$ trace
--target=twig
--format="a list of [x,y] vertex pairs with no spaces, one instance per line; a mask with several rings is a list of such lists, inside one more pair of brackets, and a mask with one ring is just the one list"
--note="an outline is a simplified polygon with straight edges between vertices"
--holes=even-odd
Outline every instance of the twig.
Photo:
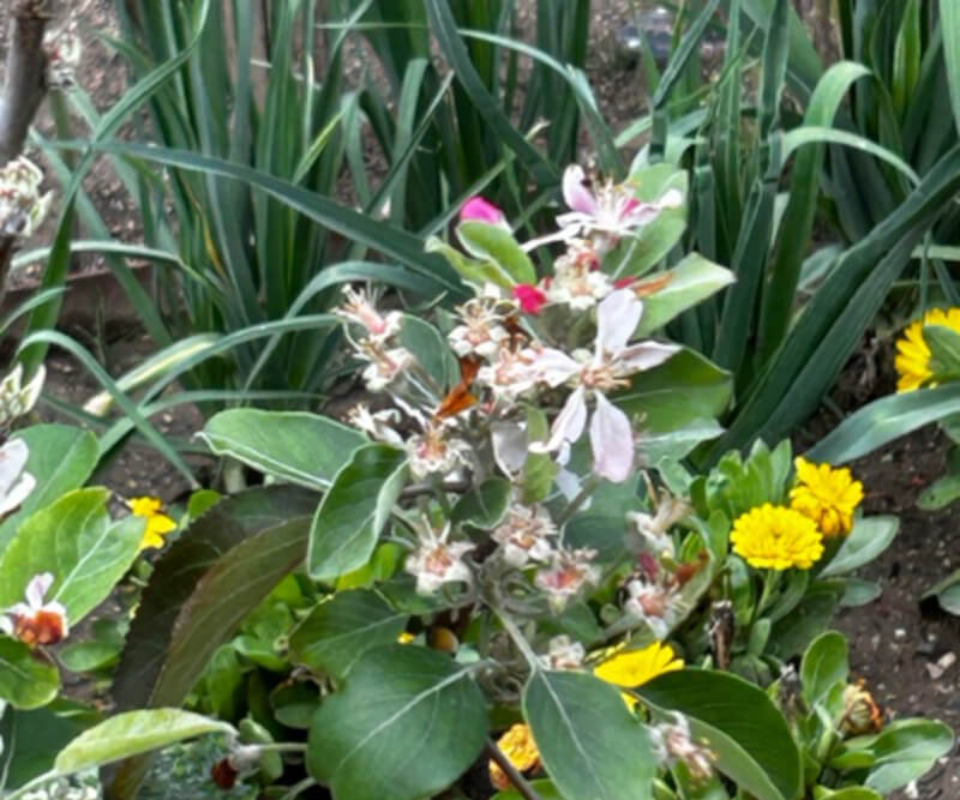
[[538,793],[503,753],[494,741],[488,736],[486,746],[491,758],[503,771],[507,776],[511,783],[525,800],[543,800]]

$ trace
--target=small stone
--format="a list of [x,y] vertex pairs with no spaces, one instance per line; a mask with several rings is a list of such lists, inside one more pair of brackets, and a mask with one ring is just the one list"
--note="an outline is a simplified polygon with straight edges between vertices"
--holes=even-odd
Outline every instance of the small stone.
[[952,651],[945,654],[937,661],[937,665],[943,670],[945,671],[955,664],[957,660],[957,657]]
[[894,637],[897,639],[902,639],[906,638],[907,634],[906,629],[902,628],[897,628],[894,632]]
[[946,671],[936,663],[927,663],[925,668],[931,679],[935,681],[940,679]]

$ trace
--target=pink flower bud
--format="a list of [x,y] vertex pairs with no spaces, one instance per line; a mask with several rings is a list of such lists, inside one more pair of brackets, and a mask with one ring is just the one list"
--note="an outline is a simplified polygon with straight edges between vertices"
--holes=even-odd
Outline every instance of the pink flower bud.
[[501,209],[479,196],[476,196],[469,199],[463,206],[460,213],[460,221],[478,221],[496,225],[505,223],[505,216]]
[[532,315],[538,315],[541,311],[543,306],[547,301],[547,296],[540,289],[533,285],[529,284],[520,284],[513,287],[513,294],[515,298],[519,303],[523,312]]

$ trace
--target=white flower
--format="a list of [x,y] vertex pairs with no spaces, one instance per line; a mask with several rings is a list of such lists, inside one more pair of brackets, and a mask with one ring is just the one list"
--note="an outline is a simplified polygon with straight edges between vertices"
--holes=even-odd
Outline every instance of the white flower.
[[347,422],[368,435],[371,439],[399,447],[403,447],[404,441],[394,428],[400,421],[400,412],[395,409],[386,409],[372,413],[366,404],[360,403],[348,412]]
[[552,425],[550,440],[543,444],[534,443],[530,448],[539,452],[552,452],[560,449],[565,442],[574,443],[582,436],[587,424],[587,400],[592,394],[595,404],[589,432],[594,459],[593,469],[596,474],[614,482],[623,482],[629,475],[634,461],[634,441],[630,422],[626,414],[614,406],[606,397],[607,393],[629,385],[628,376],[658,366],[678,352],[678,346],[649,342],[627,345],[642,316],[642,302],[629,290],[617,290],[603,300],[598,307],[598,328],[594,354],[590,357],[574,358],[559,350],[546,348],[538,354],[536,364],[540,379],[553,388],[574,380],[576,387]]
[[672,722],[664,722],[649,728],[654,753],[660,762],[671,768],[681,761],[685,764],[694,782],[702,782],[708,780],[713,773],[713,763],[716,757],[708,748],[695,742],[692,737],[689,722],[686,716],[673,711],[668,715]]
[[0,168],[0,234],[10,237],[29,237],[39,228],[47,214],[52,201],[52,193],[40,194],[39,189],[43,179],[43,172],[25,156],[21,156]]
[[657,639],[662,640],[666,638],[676,620],[678,598],[674,589],[664,586],[660,582],[636,579],[629,582],[626,587],[629,597],[624,603],[624,610],[633,617],[646,624]]
[[688,513],[690,509],[687,503],[667,495],[660,498],[655,515],[643,512],[632,512],[627,514],[627,521],[634,526],[641,538],[644,545],[658,555],[665,554],[672,558],[674,554],[674,548],[672,539],[668,534],[670,529]]
[[596,551],[588,548],[576,549],[569,549],[561,546],[552,552],[549,566],[541,569],[535,577],[535,585],[547,593],[551,605],[557,613],[564,608],[568,600],[580,592],[585,586],[597,583],[600,576],[599,570],[590,563],[596,557]]
[[471,569],[462,560],[465,554],[475,549],[476,545],[468,542],[447,542],[452,527],[449,522],[439,535],[429,528],[421,532],[419,547],[406,559],[405,570],[416,577],[417,592],[424,595],[435,594],[445,583],[460,582],[470,583],[472,579]]
[[515,503],[509,508],[506,521],[493,531],[492,538],[501,545],[504,560],[513,567],[522,568],[530,561],[545,562],[549,560],[553,550],[551,539],[558,531],[546,509],[539,507],[531,507]]
[[396,310],[382,315],[376,308],[365,290],[361,289],[354,289],[348,286],[344,288],[345,302],[332,312],[347,321],[362,325],[371,340],[380,343],[399,332],[402,324],[402,314]]
[[44,47],[47,57],[47,81],[49,86],[59,88],[66,88],[74,85],[77,68],[81,60],[83,52],[83,44],[77,32],[77,27],[74,22],[57,30],[48,31],[44,38]]
[[426,421],[423,433],[411,436],[407,443],[410,469],[413,476],[419,479],[432,474],[447,475],[458,467],[466,464],[471,449],[468,443],[463,440],[449,435],[451,426],[442,420],[431,420]]
[[591,308],[614,290],[614,284],[610,276],[600,270],[600,258],[592,243],[584,240],[576,239],[568,243],[568,251],[555,262],[553,278],[545,282],[544,287],[548,302],[555,304],[567,304],[573,309],[583,311]]
[[69,630],[66,608],[59,602],[44,603],[44,599],[54,580],[52,573],[43,573],[34,577],[28,584],[25,593],[27,603],[17,603],[0,616],[0,630],[32,647],[57,644],[68,635]]
[[11,422],[31,411],[39,398],[45,379],[45,369],[42,364],[37,370],[30,382],[26,386],[22,385],[23,368],[19,362],[0,383],[0,429],[8,427]]
[[29,450],[27,444],[21,439],[14,439],[5,443],[0,449],[0,519],[20,507],[36,486],[36,480],[31,474],[24,471],[29,457]]
[[581,668],[585,655],[585,649],[581,643],[572,641],[567,635],[559,635],[551,639],[548,646],[548,654],[539,657],[540,662],[544,668],[552,670],[576,670]]
[[401,347],[388,349],[371,337],[358,342],[358,355],[370,363],[363,371],[362,376],[368,390],[372,392],[379,392],[385,389],[415,364],[415,358],[409,351]]
[[496,400],[512,405],[521,396],[535,387],[538,379],[535,367],[536,351],[529,348],[515,350],[508,347],[500,347],[496,354],[496,360],[491,359],[491,364],[481,367],[477,374],[477,382],[490,388]]
[[489,359],[496,355],[505,341],[509,340],[509,332],[503,323],[508,315],[516,310],[516,305],[501,298],[499,288],[490,284],[480,296],[472,299],[457,309],[463,323],[452,330],[448,337],[451,347],[460,358],[475,355]]

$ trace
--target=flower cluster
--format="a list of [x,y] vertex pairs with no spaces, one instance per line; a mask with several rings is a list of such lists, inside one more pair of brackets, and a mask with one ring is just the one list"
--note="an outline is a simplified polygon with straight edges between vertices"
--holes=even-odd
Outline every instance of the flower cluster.
[[36,231],[45,219],[52,201],[53,193],[40,194],[40,186],[43,180],[43,173],[35,164],[24,156],[21,156],[0,168],[0,234],[10,237],[28,238]]

